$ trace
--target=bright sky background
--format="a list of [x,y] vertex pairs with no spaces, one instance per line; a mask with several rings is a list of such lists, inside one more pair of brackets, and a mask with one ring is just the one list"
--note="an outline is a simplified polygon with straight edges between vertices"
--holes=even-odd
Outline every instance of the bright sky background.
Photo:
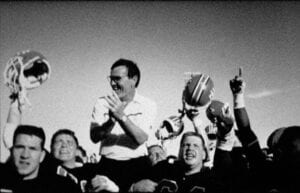
[[[90,152],[98,152],[98,145],[93,145],[89,138],[89,126],[92,109],[97,97],[110,92],[110,88],[106,78],[109,74],[111,64],[121,57],[134,60],[140,67],[142,75],[139,93],[156,101],[159,108],[157,124],[164,118],[178,114],[177,110],[181,107],[180,99],[184,83],[184,72],[202,72],[210,75],[215,84],[215,98],[233,104],[228,81],[238,73],[238,67],[242,65],[247,87],[247,107],[253,128],[259,137],[261,145],[264,146],[268,135],[276,128],[291,125],[300,125],[300,63],[300,4],[296,2],[192,2],[175,1],[169,2],[138,2],[132,1],[120,2],[38,2],[0,2],[0,71],[3,72],[8,59],[19,51],[30,49],[37,50],[46,56],[52,66],[52,73],[50,79],[40,87],[29,92],[29,98],[33,106],[24,112],[23,123],[39,125],[45,129],[48,138],[46,144],[48,149],[51,136],[57,129],[68,128],[75,131],[81,144]],[[9,89],[5,86],[1,77],[0,91],[1,119],[0,126],[3,127],[6,121],[9,104]],[[204,115],[203,122],[208,123]]]

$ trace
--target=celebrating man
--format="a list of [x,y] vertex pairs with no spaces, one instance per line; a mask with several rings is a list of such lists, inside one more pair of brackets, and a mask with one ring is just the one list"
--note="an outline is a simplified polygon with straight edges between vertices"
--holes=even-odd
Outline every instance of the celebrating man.
[[28,125],[21,125],[17,127],[14,133],[13,140],[13,145],[11,149],[11,156],[10,160],[6,163],[0,165],[1,173],[0,192],[29,192],[36,193],[59,192],[75,192],[73,193],[80,192],[79,187],[74,183],[70,179],[59,176],[52,172],[47,171],[47,167],[40,167],[45,157],[46,153],[44,148],[45,140],[45,134],[42,128],[34,126]]
[[147,160],[147,151],[146,142],[151,134],[152,132],[153,122],[156,115],[156,104],[151,100],[138,94],[136,90],[140,81],[140,71],[137,65],[132,61],[124,59],[120,59],[111,66],[111,73],[109,77],[110,84],[112,89],[112,93],[98,99],[92,113],[92,119],[90,129],[90,135],[91,139],[94,143],[101,142],[100,153],[101,159],[99,164],[103,171],[123,188],[127,189],[132,182],[131,178],[138,175],[140,166],[142,167]]

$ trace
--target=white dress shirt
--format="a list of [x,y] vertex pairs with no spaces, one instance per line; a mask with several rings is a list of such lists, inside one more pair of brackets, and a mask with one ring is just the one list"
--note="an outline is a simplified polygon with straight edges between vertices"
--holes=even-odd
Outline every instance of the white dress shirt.
[[[131,137],[126,134],[118,122],[116,122],[111,132],[107,136],[106,138],[101,141],[100,150],[100,155],[110,159],[121,160],[127,160],[138,157],[142,156],[147,155],[147,147],[146,142],[139,146]],[[145,97],[140,95],[136,92],[134,97],[132,101],[128,103],[124,110],[124,112],[130,120],[146,133],[148,134],[148,138],[153,135],[153,126],[154,122],[157,112],[157,106],[155,102]],[[107,104],[106,100],[101,96],[96,102],[93,111],[92,116],[91,125],[96,125],[100,126],[104,124],[109,118]]]

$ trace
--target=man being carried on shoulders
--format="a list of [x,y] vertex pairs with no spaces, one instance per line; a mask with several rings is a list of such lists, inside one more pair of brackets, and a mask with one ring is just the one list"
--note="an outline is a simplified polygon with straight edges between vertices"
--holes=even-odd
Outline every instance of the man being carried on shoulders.
[[157,108],[155,103],[151,100],[138,94],[136,90],[140,81],[140,71],[137,65],[132,61],[124,59],[120,59],[112,65],[109,79],[112,90],[112,93],[99,98],[96,103],[93,110],[90,131],[91,140],[95,143],[101,142],[100,151],[101,159],[99,164],[101,172],[108,175],[111,179],[119,184],[121,188],[127,189],[132,182],[134,176],[140,175],[142,171],[140,170],[147,161],[147,149],[146,142],[151,134],[152,132],[153,122],[156,115]]

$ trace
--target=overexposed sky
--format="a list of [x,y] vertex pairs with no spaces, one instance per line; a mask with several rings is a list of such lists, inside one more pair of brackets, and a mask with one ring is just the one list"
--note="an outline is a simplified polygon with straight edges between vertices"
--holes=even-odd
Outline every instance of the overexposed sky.
[[[40,87],[29,92],[29,98],[33,106],[25,110],[22,123],[41,125],[48,135],[46,144],[48,148],[51,136],[57,129],[66,128],[74,130],[79,138],[79,142],[90,152],[98,152],[98,145],[93,145],[89,138],[89,126],[92,109],[97,97],[110,92],[110,88],[106,78],[109,74],[111,64],[121,57],[134,60],[140,67],[142,74],[139,93],[155,100],[158,106],[157,126],[162,119],[178,113],[182,91],[184,84],[184,72],[201,72],[210,75],[215,84],[215,98],[233,104],[228,82],[238,71],[238,67],[242,65],[247,87],[247,107],[253,128],[256,132],[263,147],[269,134],[278,127],[300,124],[299,114],[300,110],[300,18],[300,4],[296,2],[192,2],[177,1],[165,2],[137,1],[115,2],[75,2],[70,1],[62,2],[34,2],[0,2],[0,72],[4,71],[7,60],[17,52],[26,49],[36,50],[44,54],[51,64],[52,72],[50,79]],[[0,80],[1,129],[5,125],[9,104],[9,89],[4,85],[2,76]],[[203,120],[206,125],[208,120],[203,115]]]

